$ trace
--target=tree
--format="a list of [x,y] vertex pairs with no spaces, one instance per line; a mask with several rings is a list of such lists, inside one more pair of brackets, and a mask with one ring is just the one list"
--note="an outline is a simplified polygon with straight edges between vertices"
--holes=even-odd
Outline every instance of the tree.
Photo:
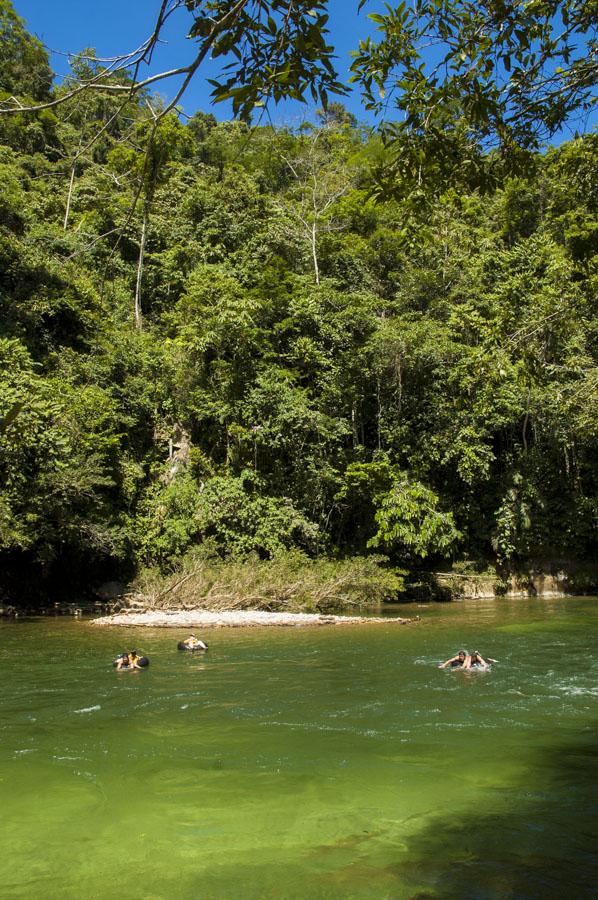
[[319,120],[323,128],[355,128],[358,124],[355,116],[347,110],[341,102],[330,102],[325,109],[318,109],[316,113]]
[[[595,3],[591,0],[507,0],[475,2],[420,0],[412,7],[402,2],[370,16],[382,37],[377,43],[369,38],[361,42],[352,65],[353,81],[362,85],[367,108],[385,113],[391,100],[402,117],[400,122],[385,126],[385,137],[391,149],[391,162],[380,173],[379,190],[388,195],[393,193],[392,181],[399,175],[412,184],[441,183],[465,167],[473,184],[488,186],[494,181],[499,163],[521,168],[527,158],[525,151],[538,149],[542,141],[553,136],[576,114],[583,115],[590,109],[598,74]],[[499,154],[488,158],[487,151],[497,147]],[[367,0],[360,0],[360,10]]]
[[319,242],[322,234],[340,229],[344,226],[335,212],[336,203],[351,189],[351,171],[343,153],[331,146],[329,130],[323,127],[302,138],[299,146],[300,154],[293,159],[283,157],[293,177],[293,184],[284,202],[279,203],[279,208],[289,221],[292,230],[296,230],[309,249],[316,285],[320,285]]
[[[174,97],[163,109],[163,116],[177,105],[188,85],[208,56],[225,62],[219,78],[210,80],[214,102],[232,100],[233,112],[247,119],[256,106],[262,106],[270,99],[276,102],[286,98],[304,100],[306,92],[326,107],[328,92],[345,93],[346,89],[338,80],[333,64],[333,47],[326,42],[327,29],[326,0],[239,0],[232,4],[226,0],[162,0],[152,34],[137,50],[116,59],[91,78],[80,78],[67,94],[28,110],[57,105],[84,91],[105,90],[122,96],[139,94],[165,79],[179,77],[180,83]],[[167,19],[184,6],[193,18],[188,36],[196,41],[196,54],[188,64],[139,80],[140,64],[149,62],[158,44]],[[23,104],[13,95],[2,104],[1,111],[8,112],[23,109]]]
[[41,43],[26,31],[23,20],[15,13],[10,0],[0,0],[0,109],[7,107],[14,111],[10,116],[0,116],[0,142],[29,153],[41,152],[48,144],[54,143],[54,128],[55,120],[51,110],[43,110],[35,115],[18,113],[18,108],[48,103],[51,99],[52,73],[49,64],[48,55]]
[[368,544],[373,547],[384,547],[393,548],[407,557],[425,558],[429,556],[448,556],[450,550],[461,536],[455,526],[452,512],[443,512],[438,506],[438,496],[423,484],[405,479],[397,483],[383,500],[376,514],[378,531]]
[[[95,168],[100,173],[113,180],[114,186],[118,188],[120,184],[117,174],[105,167],[109,154],[118,143],[129,143],[139,120],[146,120],[150,114],[146,105],[140,106],[136,98],[124,99],[100,92],[88,92],[70,97],[63,106],[57,126],[56,155],[68,161],[70,169],[63,228],[67,231],[73,198],[76,191],[76,179],[90,168]],[[94,49],[86,49],[71,62],[72,73],[55,92],[57,96],[68,95],[79,80],[90,80],[102,73],[103,64],[96,60]]]
[[154,127],[156,115],[150,105],[154,120],[146,152],[143,158],[143,166],[140,177],[140,191],[143,195],[142,222],[136,280],[134,306],[136,328],[142,329],[142,311],[141,304],[144,258],[150,223],[150,216],[157,187],[164,180],[168,162],[178,152],[189,146],[189,136],[173,116],[166,118],[159,129]]
[[[576,116],[583,116],[590,108],[598,74],[595,0],[484,0],[480,3],[457,0],[419,0],[412,9],[404,1],[395,6],[385,3],[385,12],[370,15],[382,35],[378,43],[367,37],[355,52],[352,80],[361,86],[367,107],[385,115],[392,99],[402,118],[399,122],[383,122],[382,131],[388,150],[375,176],[378,195],[399,196],[417,205],[450,181],[468,188],[494,189],[507,171],[524,171],[534,150]],[[80,93],[101,90],[126,98],[139,97],[164,80],[179,79],[173,97],[158,114],[158,120],[176,107],[207,57],[223,61],[219,76],[211,80],[213,102],[232,101],[233,113],[248,121],[255,109],[285,99],[321,101],[324,117],[346,120],[338,103],[328,114],[328,95],[348,93],[334,69],[334,48],[328,41],[327,0],[238,0],[232,5],[224,0],[162,0],[152,34],[138,49],[115,60],[93,74],[79,76],[68,91],[34,105],[13,94],[0,101],[0,113],[31,112],[55,106]],[[188,36],[196,42],[195,56],[186,64],[139,79],[140,66],[151,61],[168,18],[183,8],[193,17]],[[367,0],[355,0],[361,14]]]
[[[110,577],[128,578],[143,560],[169,568],[194,544],[215,541],[221,555],[250,551],[276,556],[281,548],[301,547],[310,554],[370,554],[372,541],[414,569],[458,553],[473,561],[523,567],[540,560],[595,557],[598,465],[595,255],[597,243],[596,139],[582,137],[534,158],[528,173],[509,177],[488,198],[469,188],[467,171],[459,189],[437,180],[437,200],[424,211],[381,195],[375,204],[368,195],[368,170],[392,158],[379,138],[352,126],[332,103],[327,128],[278,129],[196,117],[188,126],[152,97],[92,88],[46,111],[3,117],[12,126],[0,150],[0,502],[0,568],[19,597],[25,585],[47,595],[84,588]],[[315,217],[318,286],[310,236],[290,214],[320,190],[350,187]],[[79,82],[96,78],[105,64],[89,55],[77,64]],[[26,121],[39,125],[43,115],[52,125],[32,148]],[[142,305],[144,330],[136,328],[132,312],[137,284],[138,325]],[[438,174],[442,165],[426,155],[421,165]],[[131,85],[122,72],[103,84]],[[70,93],[75,83],[55,88],[56,96]],[[185,437],[172,452],[176,432]]]
[[0,0],[0,100],[5,101],[10,96],[22,98],[26,101],[37,101],[42,103],[49,100],[52,81],[52,75],[46,51],[40,42],[26,31],[23,20],[15,12],[10,0]]

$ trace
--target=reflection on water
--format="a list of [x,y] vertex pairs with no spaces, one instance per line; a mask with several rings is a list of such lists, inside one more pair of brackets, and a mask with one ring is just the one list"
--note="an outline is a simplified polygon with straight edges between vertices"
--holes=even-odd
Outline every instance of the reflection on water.
[[[474,602],[417,608],[419,625],[324,629],[222,630],[209,634],[210,653],[200,659],[176,651],[177,632],[97,630],[82,622],[46,621],[0,625],[0,662],[3,686],[0,725],[0,786],[3,804],[1,897],[106,897],[115,891],[140,892],[152,898],[431,897],[522,898],[594,895],[597,880],[596,727],[597,663],[593,657],[598,617],[596,600]],[[499,659],[490,672],[442,672],[435,667],[462,646]],[[148,671],[116,673],[110,659],[131,643],[153,660]]]

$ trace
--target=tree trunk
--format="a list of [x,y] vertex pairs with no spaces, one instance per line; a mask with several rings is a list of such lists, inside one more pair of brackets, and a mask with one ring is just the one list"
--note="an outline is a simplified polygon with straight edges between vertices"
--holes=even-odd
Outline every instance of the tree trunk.
[[318,261],[317,254],[316,236],[317,237],[316,223],[314,222],[311,227],[311,244],[314,269],[315,281],[316,285],[320,285],[320,278]]
[[135,298],[135,325],[138,330],[142,330],[141,292],[144,258],[149,222],[149,205],[146,201],[143,208],[143,216],[139,255],[137,271]]
[[377,446],[379,451],[381,448],[381,420],[382,416],[381,401],[381,388],[380,377],[377,375],[376,384],[377,415]]
[[63,225],[63,230],[66,231],[70,212],[74,182],[76,171],[76,158],[72,166],[69,185],[65,215]]
[[527,438],[527,427],[529,419],[529,412],[526,411],[523,424],[522,431],[522,437],[523,443],[524,451],[526,454],[528,449]]
[[351,423],[352,431],[353,447],[357,446],[359,442],[358,428],[357,421],[357,411],[356,404],[357,403],[353,402],[351,408]]

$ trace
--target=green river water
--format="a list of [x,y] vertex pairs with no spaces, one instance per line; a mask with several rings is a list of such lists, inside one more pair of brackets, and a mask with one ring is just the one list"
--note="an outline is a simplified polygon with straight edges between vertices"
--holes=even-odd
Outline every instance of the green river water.
[[[86,622],[49,619],[0,624],[2,680],[0,762],[2,897],[103,898],[119,894],[149,898],[425,898],[536,898],[596,896],[598,881],[597,727],[598,661],[593,653],[598,633],[598,598],[569,598],[556,600],[476,602],[409,607],[400,614],[422,616],[419,624],[297,629],[233,629],[201,633],[211,647],[203,658],[176,651],[176,641],[185,635],[172,630],[99,629]],[[435,666],[463,646],[499,659],[488,674],[442,671]],[[109,664],[115,653],[132,645],[152,659],[148,670],[117,674]]]

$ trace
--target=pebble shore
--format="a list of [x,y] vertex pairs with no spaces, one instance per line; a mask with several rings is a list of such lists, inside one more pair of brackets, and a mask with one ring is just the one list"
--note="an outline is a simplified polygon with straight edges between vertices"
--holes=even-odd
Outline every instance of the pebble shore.
[[336,625],[407,624],[419,620],[418,615],[412,619],[384,617],[345,616],[301,613],[284,613],[257,611],[227,611],[219,612],[200,610],[174,610],[172,611],[149,611],[145,612],[127,611],[95,619],[91,623],[98,626],[159,627],[169,627],[182,629],[236,627],[258,627],[285,626],[290,627]]

